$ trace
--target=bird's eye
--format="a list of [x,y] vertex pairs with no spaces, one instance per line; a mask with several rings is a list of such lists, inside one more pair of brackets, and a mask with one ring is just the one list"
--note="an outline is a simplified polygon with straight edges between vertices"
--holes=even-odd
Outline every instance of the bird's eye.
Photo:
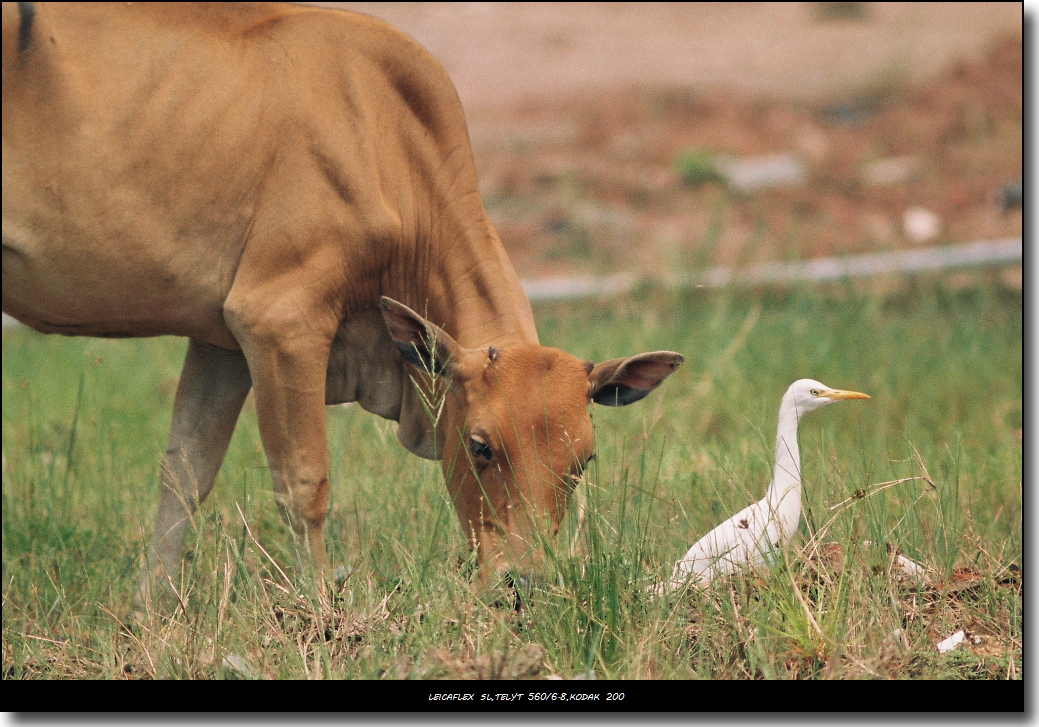
[[470,451],[474,457],[487,461],[490,461],[493,457],[493,452],[490,446],[480,437],[474,435],[470,437],[469,446]]
[[817,389],[811,389],[810,392],[813,396],[819,396],[821,392]]

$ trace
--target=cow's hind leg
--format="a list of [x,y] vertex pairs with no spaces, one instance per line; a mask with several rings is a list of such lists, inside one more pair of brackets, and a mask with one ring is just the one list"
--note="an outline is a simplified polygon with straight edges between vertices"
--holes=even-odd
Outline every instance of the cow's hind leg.
[[172,605],[172,591],[180,588],[179,567],[182,544],[188,524],[198,505],[211,490],[251,383],[245,356],[239,351],[229,351],[191,340],[189,345],[175,400],[170,437],[162,464],[160,501],[157,520],[135,598],[134,611],[140,621],[153,606],[166,613]]

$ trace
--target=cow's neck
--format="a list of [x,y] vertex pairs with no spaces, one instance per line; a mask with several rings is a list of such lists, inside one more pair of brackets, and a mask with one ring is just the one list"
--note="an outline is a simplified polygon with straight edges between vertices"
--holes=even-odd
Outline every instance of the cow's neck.
[[389,280],[380,293],[401,301],[443,328],[463,346],[473,348],[517,342],[538,343],[532,311],[517,274],[487,216],[475,187],[475,174],[472,193],[456,197],[455,201],[431,199],[425,205],[432,213],[425,225],[417,224],[415,233],[403,240],[403,248],[414,251],[415,266],[391,262]]
[[[480,206],[476,224],[453,235],[445,231],[448,212],[441,217],[442,236],[430,237],[389,261],[378,292],[407,305],[441,327],[464,347],[474,348],[520,342],[534,343],[538,341],[528,300],[498,238],[487,221]],[[344,319],[331,350],[326,388],[327,404],[356,401],[365,409],[399,423],[397,437],[413,454],[439,460],[445,432],[434,426],[432,411],[440,409],[434,392],[440,390],[406,364],[394,345],[376,304],[367,303]],[[419,381],[425,393],[417,394]]]
[[442,247],[438,268],[430,270],[431,300],[436,301],[434,313],[441,314],[448,325],[446,329],[463,346],[476,347],[513,342],[538,343],[538,338],[530,305],[520,283],[519,278],[498,237],[483,214],[482,205],[478,205],[480,214],[479,223]]

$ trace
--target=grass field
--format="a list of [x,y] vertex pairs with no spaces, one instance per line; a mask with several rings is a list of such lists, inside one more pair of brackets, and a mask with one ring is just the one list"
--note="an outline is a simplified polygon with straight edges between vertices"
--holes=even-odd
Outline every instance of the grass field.
[[[3,678],[360,678],[571,677],[594,670],[599,679],[780,678],[1022,678],[1022,295],[986,282],[954,294],[938,279],[919,279],[890,293],[833,289],[681,295],[646,289],[627,299],[538,306],[535,311],[542,342],[594,360],[661,348],[683,352],[687,363],[651,397],[627,408],[596,408],[597,455],[582,486],[584,518],[572,511],[551,552],[552,571],[516,611],[470,591],[466,547],[437,465],[408,455],[395,441],[394,426],[352,406],[328,409],[334,502],[326,530],[332,564],[346,568],[329,613],[321,613],[305,582],[280,572],[290,560],[286,530],[276,512],[251,403],[247,405],[212,496],[200,510],[184,559],[185,604],[172,619],[126,628],[138,564],[157,504],[158,470],[185,341],[166,338],[116,341],[41,336],[21,328],[3,332]],[[801,376],[872,394],[873,399],[839,404],[808,416],[800,423],[805,515],[799,536],[778,566],[660,599],[647,593],[696,539],[730,514],[762,496],[770,475],[778,400],[786,386]],[[890,568],[889,544],[931,571],[922,581],[901,578]],[[939,655],[935,643],[962,628],[969,638],[953,651]],[[815,557],[800,549],[812,539],[828,544]],[[910,477],[917,478],[879,490],[878,484]]]

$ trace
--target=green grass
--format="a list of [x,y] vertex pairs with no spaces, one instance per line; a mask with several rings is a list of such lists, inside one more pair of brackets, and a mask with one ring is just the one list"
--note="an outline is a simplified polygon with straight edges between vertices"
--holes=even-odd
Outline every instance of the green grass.
[[[646,290],[628,299],[544,305],[535,310],[542,342],[596,360],[660,348],[683,352],[687,363],[651,397],[627,408],[595,408],[598,453],[582,486],[586,514],[578,527],[575,507],[550,552],[552,571],[517,613],[470,591],[468,553],[437,464],[411,457],[395,442],[394,426],[354,407],[328,409],[334,504],[326,528],[330,559],[349,574],[335,590],[331,612],[320,613],[306,585],[274,568],[290,562],[286,529],[277,516],[251,404],[247,404],[214,491],[187,537],[185,607],[171,619],[125,629],[139,561],[157,505],[158,474],[184,342],[172,339],[110,341],[42,336],[22,329],[3,332],[3,678],[272,677],[392,678],[570,676],[594,669],[599,678],[1022,678],[1021,586],[1008,569],[1022,558],[1022,296],[988,284],[953,294],[934,279],[895,293],[797,290],[759,295],[707,292],[689,296]],[[873,399],[839,404],[804,418],[800,428],[806,511],[799,538],[776,567],[663,599],[645,592],[694,541],[731,513],[762,496],[769,479],[778,397],[801,376],[870,393]],[[902,582],[890,572],[887,542],[933,571],[926,585]],[[934,643],[960,629],[981,640],[940,656]],[[831,560],[809,559],[799,548],[812,537],[833,544]],[[875,492],[876,484],[926,473],[935,487],[918,478]]]

